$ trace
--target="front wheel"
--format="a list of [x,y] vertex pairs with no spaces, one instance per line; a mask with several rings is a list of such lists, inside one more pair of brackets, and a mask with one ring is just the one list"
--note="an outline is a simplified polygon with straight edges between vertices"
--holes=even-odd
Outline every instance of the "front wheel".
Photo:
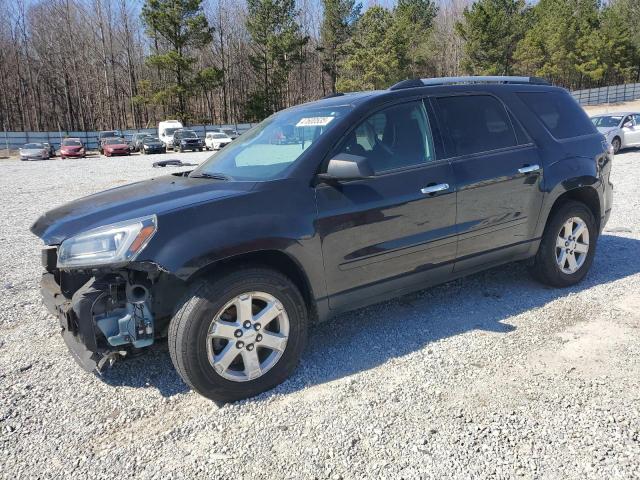
[[614,154],[616,154],[620,151],[621,147],[621,140],[619,137],[615,137],[614,139],[613,137],[611,144],[613,148]]
[[295,370],[306,342],[307,332],[307,312],[304,300],[296,286],[284,275],[266,268],[242,268],[220,276],[213,280],[203,280],[194,285],[182,306],[171,321],[169,332],[169,349],[173,363],[183,380],[198,393],[219,403],[223,403],[248,398],[270,389],[281,383]]
[[596,220],[588,207],[581,202],[569,201],[560,206],[549,220],[544,233],[531,270],[532,275],[541,282],[555,287],[566,287],[574,285],[581,281],[586,275],[593,261],[598,235]]

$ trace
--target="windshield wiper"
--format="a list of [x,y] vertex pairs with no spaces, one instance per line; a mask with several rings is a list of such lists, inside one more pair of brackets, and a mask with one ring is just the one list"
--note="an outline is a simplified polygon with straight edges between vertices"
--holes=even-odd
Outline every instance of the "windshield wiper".
[[227,181],[231,181],[232,177],[229,176],[221,173],[214,173],[200,172],[194,175],[190,175],[191,178],[203,178],[219,180]]

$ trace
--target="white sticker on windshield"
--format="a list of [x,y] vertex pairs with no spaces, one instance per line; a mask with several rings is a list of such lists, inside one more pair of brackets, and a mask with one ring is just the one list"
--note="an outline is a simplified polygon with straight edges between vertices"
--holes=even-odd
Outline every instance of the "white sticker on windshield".
[[324,117],[306,117],[301,119],[296,125],[296,127],[308,127],[321,126],[325,126],[331,122],[335,117],[329,116]]

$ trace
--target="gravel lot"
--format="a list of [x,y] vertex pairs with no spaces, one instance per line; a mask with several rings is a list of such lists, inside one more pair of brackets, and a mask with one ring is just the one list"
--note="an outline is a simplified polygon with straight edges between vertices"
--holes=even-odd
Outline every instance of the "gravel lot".
[[[212,478],[507,478],[640,478],[640,183],[638,179],[640,149],[616,155],[612,176],[616,187],[614,212],[599,243],[593,269],[583,284],[567,290],[548,289],[532,281],[521,264],[504,267],[341,316],[312,330],[309,346],[294,377],[278,388],[251,400],[219,408],[186,388],[174,371],[165,345],[157,345],[148,355],[117,364],[102,377],[84,373],[72,360],[58,333],[57,322],[42,307],[38,290],[40,242],[27,229],[37,216],[49,208],[101,189],[170,172],[149,168],[160,156],[22,163],[14,160],[0,161],[0,238],[3,248],[0,265],[0,478],[189,478],[197,475]],[[180,159],[202,161],[207,153],[181,154]]]

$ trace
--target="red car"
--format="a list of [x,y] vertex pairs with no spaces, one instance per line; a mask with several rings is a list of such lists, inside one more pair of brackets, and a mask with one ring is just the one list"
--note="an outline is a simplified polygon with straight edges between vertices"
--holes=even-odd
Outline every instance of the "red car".
[[108,157],[115,155],[130,155],[129,145],[124,139],[120,138],[109,138],[104,140],[103,145],[103,149],[104,155]]
[[62,141],[60,149],[60,154],[62,159],[69,158],[69,157],[76,158],[84,158],[86,155],[85,148],[83,144],[80,139],[76,138],[67,138]]

